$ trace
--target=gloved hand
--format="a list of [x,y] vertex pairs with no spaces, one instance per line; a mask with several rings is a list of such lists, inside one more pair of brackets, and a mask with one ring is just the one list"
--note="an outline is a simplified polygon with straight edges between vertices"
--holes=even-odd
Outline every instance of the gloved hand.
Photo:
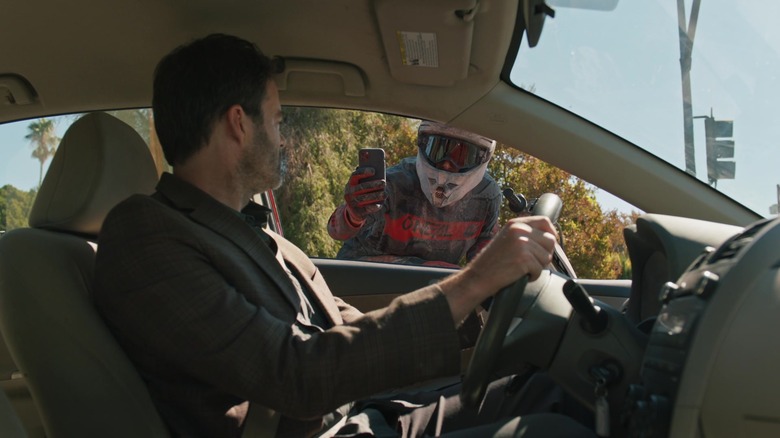
[[358,167],[351,175],[345,187],[345,195],[347,219],[355,225],[361,225],[365,220],[366,216],[380,210],[386,197],[385,191],[386,181],[380,180],[361,182],[364,179],[374,175],[374,169],[369,167]]

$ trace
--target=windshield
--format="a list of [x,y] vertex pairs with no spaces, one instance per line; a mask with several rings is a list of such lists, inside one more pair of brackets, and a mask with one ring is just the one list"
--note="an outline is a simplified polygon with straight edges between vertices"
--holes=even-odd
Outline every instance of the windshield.
[[777,214],[780,178],[778,174],[780,125],[776,122],[780,100],[780,27],[775,23],[780,16],[780,2],[746,2],[699,0],[620,1],[612,11],[601,11],[559,7],[551,0],[556,17],[546,19],[538,44],[532,48],[523,40],[510,76],[514,84],[611,131],[695,177],[765,217]]

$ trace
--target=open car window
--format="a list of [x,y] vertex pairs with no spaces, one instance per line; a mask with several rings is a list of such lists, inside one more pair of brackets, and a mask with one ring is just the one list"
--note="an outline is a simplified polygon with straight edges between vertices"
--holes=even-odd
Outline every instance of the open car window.
[[[417,130],[421,120],[371,112],[292,107],[284,107],[286,147],[288,151],[287,176],[283,184],[274,193],[285,236],[314,258],[351,258],[340,251],[344,242],[333,238],[328,232],[328,219],[344,201],[345,186],[358,163],[358,150],[366,147],[384,149],[388,169],[417,154]],[[502,189],[509,188],[531,202],[546,193],[554,193],[564,200],[558,226],[562,237],[561,245],[579,278],[630,278],[630,266],[623,241],[622,230],[640,212],[593,186],[555,167],[506,145],[498,144],[486,171]],[[502,198],[499,203],[498,224],[503,225],[508,219],[517,215]],[[392,262],[392,257],[374,259]],[[460,266],[467,262],[459,259]]]

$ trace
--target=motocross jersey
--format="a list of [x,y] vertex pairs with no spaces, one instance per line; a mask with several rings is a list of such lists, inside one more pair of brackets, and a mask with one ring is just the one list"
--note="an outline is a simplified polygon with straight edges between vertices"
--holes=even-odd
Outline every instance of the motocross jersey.
[[341,259],[366,260],[447,266],[458,265],[464,260],[471,260],[489,241],[498,229],[498,215],[502,196],[498,184],[486,173],[481,182],[462,199],[450,205],[438,208],[431,205],[422,191],[416,169],[416,157],[408,157],[386,171],[386,198],[382,209],[366,217],[361,227],[353,228],[344,217],[345,205],[340,206],[331,217],[329,225],[330,235],[345,242],[336,257]]

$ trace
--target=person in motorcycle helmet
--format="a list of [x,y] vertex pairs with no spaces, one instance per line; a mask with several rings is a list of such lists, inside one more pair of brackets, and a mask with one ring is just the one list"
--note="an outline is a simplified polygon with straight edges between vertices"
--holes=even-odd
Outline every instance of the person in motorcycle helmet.
[[496,142],[483,136],[437,122],[422,121],[418,130],[418,152],[416,157],[408,157],[386,171],[386,180],[362,181],[375,173],[372,168],[357,168],[350,177],[345,187],[344,201],[329,218],[328,231],[332,238],[345,241],[338,254],[338,258],[440,266],[459,266],[471,259],[486,245],[498,229],[499,210],[502,197],[500,188],[486,170],[495,149]]

